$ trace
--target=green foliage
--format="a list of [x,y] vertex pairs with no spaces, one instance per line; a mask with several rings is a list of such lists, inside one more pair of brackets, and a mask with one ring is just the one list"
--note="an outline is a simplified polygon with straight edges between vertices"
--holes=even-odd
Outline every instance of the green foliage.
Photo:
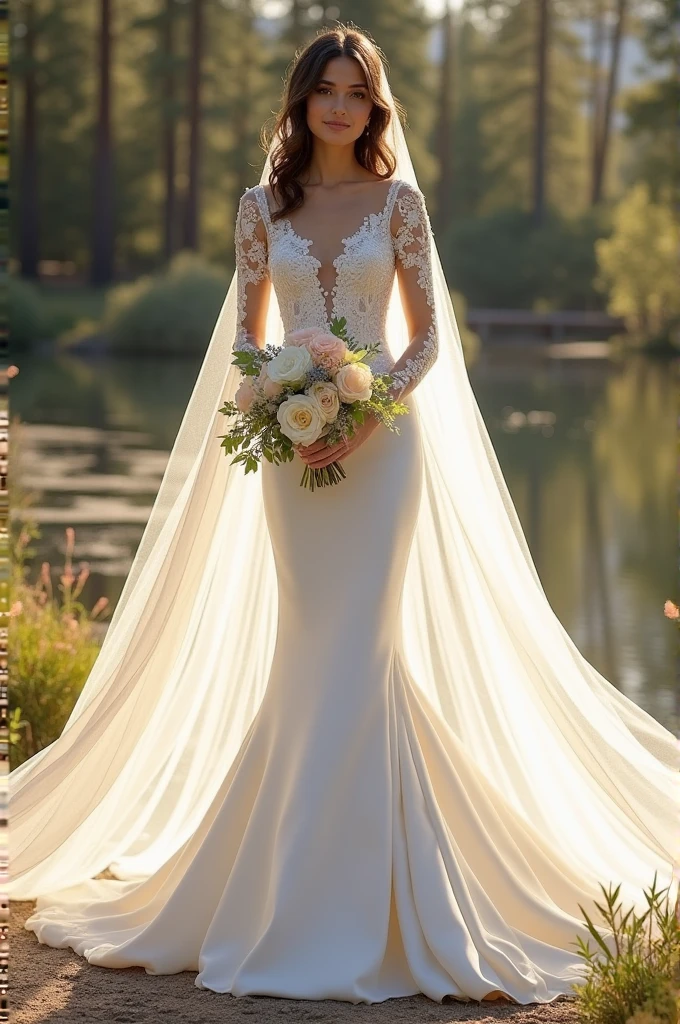
[[14,352],[21,350],[48,336],[46,312],[40,290],[36,285],[15,277],[10,277],[8,291],[10,343]]
[[11,682],[9,704],[12,725],[10,739],[12,768],[20,764],[51,743],[60,735],[96,659],[100,645],[96,633],[96,621],[106,608],[107,598],[100,598],[90,612],[79,599],[90,570],[85,564],[75,576],[72,564],[74,533],[72,528],[66,529],[66,552],[64,569],[60,576],[59,595],[54,595],[49,562],[43,562],[37,581],[28,582],[24,560],[27,544],[37,532],[25,525],[14,546],[9,635],[9,671]]
[[37,342],[68,336],[73,333],[95,332],[103,310],[104,300],[103,290],[83,288],[52,288],[14,277],[9,277],[8,298],[11,345],[15,353],[29,347]]
[[597,284],[608,296],[608,307],[611,313],[625,318],[630,331],[636,336],[647,339],[669,338],[677,334],[680,317],[680,291],[677,280],[678,227],[670,203],[654,202],[645,183],[638,183],[620,202],[613,215],[613,231],[611,237],[597,241],[596,249],[599,272]]
[[122,284],[113,288],[107,297],[102,326],[110,338],[111,348],[118,353],[162,353],[194,356],[202,353],[211,334],[224,299],[227,283],[222,272],[195,254],[184,252],[176,256],[165,273],[144,277],[130,284]]
[[652,885],[645,893],[647,909],[639,915],[632,906],[624,913],[619,898],[620,885],[606,889],[601,885],[605,902],[596,904],[607,930],[598,927],[581,907],[586,925],[596,944],[594,950],[578,936],[578,953],[585,961],[587,968],[586,982],[576,988],[576,1007],[580,1020],[589,1024],[678,1024],[678,987],[680,983],[680,924],[669,898],[669,888],[658,890],[656,872]]
[[632,151],[628,173],[629,183],[641,179],[648,184],[655,199],[661,192],[673,188],[676,195],[680,185],[680,152],[677,145],[677,113],[680,102],[680,82],[676,71],[677,45],[677,0],[649,0],[650,15],[646,23],[644,37],[648,60],[658,69],[652,80],[641,83],[628,91],[624,104],[628,120],[626,133],[631,143]]
[[596,270],[594,244],[596,239],[604,230],[601,216],[588,213],[576,218],[567,218],[552,210],[541,227],[536,227],[530,215],[516,208],[507,208],[485,216],[460,219],[445,237],[442,246],[442,258],[450,283],[464,295],[471,306],[510,308],[535,308],[539,303],[544,309],[587,308],[593,305],[592,280]]

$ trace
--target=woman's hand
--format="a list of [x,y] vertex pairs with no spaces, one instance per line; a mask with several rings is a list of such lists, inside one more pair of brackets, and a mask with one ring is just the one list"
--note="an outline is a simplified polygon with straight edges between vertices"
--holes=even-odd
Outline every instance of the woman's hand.
[[336,461],[343,460],[363,444],[381,422],[373,413],[368,413],[365,418],[364,423],[356,428],[353,436],[346,441],[342,441],[329,447],[323,438],[307,446],[294,446],[295,450],[310,469],[320,469]]

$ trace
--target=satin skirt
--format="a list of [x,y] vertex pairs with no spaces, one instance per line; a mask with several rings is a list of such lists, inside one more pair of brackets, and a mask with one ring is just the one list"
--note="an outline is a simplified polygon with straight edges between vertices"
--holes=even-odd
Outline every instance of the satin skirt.
[[150,975],[196,971],[195,986],[223,993],[372,1003],[422,992],[431,999],[483,1000],[504,996],[519,1003],[542,1003],[570,993],[583,975],[583,962],[575,953],[576,936],[588,937],[577,904],[593,908],[593,894],[504,798],[478,767],[412,677],[400,644],[401,594],[423,486],[423,452],[417,408],[407,395],[410,414],[399,418],[399,435],[380,426],[344,464],[347,477],[340,484],[312,492],[300,487],[302,460],[262,468],[262,490],[278,580],[278,632],[266,693],[223,783],[197,831],[158,871],[142,881],[97,879],[41,897],[25,925],[43,944],[71,948],[92,964],[111,969],[142,965]]

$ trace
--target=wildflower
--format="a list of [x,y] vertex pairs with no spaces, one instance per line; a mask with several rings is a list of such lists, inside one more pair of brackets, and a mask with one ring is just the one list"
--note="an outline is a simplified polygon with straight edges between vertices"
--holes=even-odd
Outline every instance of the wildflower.
[[91,614],[92,618],[96,617],[100,611],[104,609],[108,603],[108,598],[102,595],[97,601],[93,607]]
[[15,617],[19,615],[23,609],[23,602],[20,600],[16,600],[12,605],[10,609],[9,614],[10,618]]
[[676,620],[680,619],[680,608],[675,603],[670,600],[666,600],[664,607],[664,615],[671,620]]

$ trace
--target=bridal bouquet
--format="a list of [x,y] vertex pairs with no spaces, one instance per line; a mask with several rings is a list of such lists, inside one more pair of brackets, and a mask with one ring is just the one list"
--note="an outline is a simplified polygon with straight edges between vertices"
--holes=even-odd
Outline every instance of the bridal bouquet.
[[[220,435],[225,454],[238,453],[231,463],[243,463],[246,472],[256,471],[262,458],[276,464],[293,460],[296,445],[309,445],[322,437],[329,446],[350,438],[371,412],[391,430],[400,433],[394,422],[395,416],[409,412],[408,406],[395,400],[388,390],[393,381],[389,373],[375,375],[364,360],[380,348],[376,343],[360,348],[347,334],[345,318],[334,318],[329,332],[314,327],[286,333],[283,346],[235,351],[232,363],[239,367],[243,378],[232,402],[226,402],[219,412],[237,419],[227,434]],[[335,484],[347,476],[339,461],[319,469],[305,467],[300,484],[310,489]]]

